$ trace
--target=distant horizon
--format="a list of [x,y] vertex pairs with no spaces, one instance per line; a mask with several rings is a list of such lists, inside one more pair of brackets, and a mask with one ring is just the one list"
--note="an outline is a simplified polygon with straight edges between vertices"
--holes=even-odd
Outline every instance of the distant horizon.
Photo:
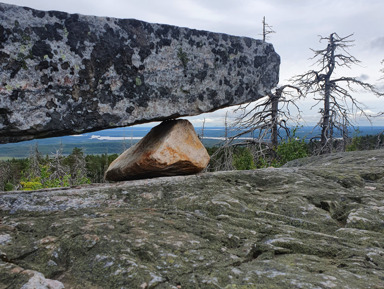
[[[152,128],[157,125],[148,126],[144,126],[144,124],[140,124],[142,125],[135,125],[131,126],[119,127],[107,129],[99,130],[100,131],[113,130],[131,128]],[[211,125],[199,126],[193,125],[195,129],[196,128],[225,128],[225,125]],[[354,128],[363,127],[383,127],[384,129],[384,124],[382,125],[359,125],[349,126],[352,127],[356,127]],[[289,128],[300,127],[318,127],[318,125],[291,125],[293,126],[288,126]],[[99,131],[93,131],[91,132],[86,132],[80,134],[89,133],[96,133]],[[227,126],[230,128],[234,128],[234,126]],[[74,136],[76,135],[71,135]]]
[[[384,18],[380,11],[384,11],[384,1],[380,0],[362,1],[341,0],[337,1],[285,1],[245,0],[239,5],[235,5],[230,1],[171,1],[167,0],[159,1],[150,0],[146,1],[120,0],[113,1],[113,5],[108,1],[71,0],[65,1],[19,0],[4,0],[0,2],[29,7],[41,10],[52,10],[105,17],[132,18],[153,23],[160,23],[202,30],[261,39],[262,35],[262,24],[263,16],[276,33],[268,35],[267,41],[273,44],[275,51],[281,56],[280,75],[280,85],[289,84],[293,76],[302,74],[313,66],[313,50],[323,49],[327,43],[319,42],[319,35],[326,36],[336,31],[340,36],[346,36],[352,33],[354,42],[349,52],[362,63],[349,69],[337,69],[337,76],[354,76],[375,85],[380,91],[384,91],[383,69],[384,31]],[[205,127],[218,127],[223,126],[227,112],[229,121],[236,117],[233,106],[212,112],[189,117],[185,117],[196,127],[202,127],[202,121],[206,120]],[[321,118],[319,111],[322,105],[317,103],[312,96],[300,99],[297,104],[301,111],[301,117],[297,118],[301,125],[314,127]],[[357,90],[353,92],[353,96],[360,102],[364,111],[369,115],[375,115],[383,110],[383,99]],[[349,116],[357,123],[356,127],[371,126],[367,120],[363,118],[358,113]],[[384,114],[372,119],[376,126],[384,126]],[[141,124],[142,128],[152,127],[156,124]]]
[[[121,127],[73,135],[31,140],[16,143],[0,144],[0,159],[19,158],[27,158],[34,146],[37,145],[42,155],[54,155],[61,150],[63,155],[69,155],[75,147],[81,148],[86,155],[95,154],[120,154],[125,150],[142,139],[154,126],[142,126]],[[222,144],[226,137],[231,137],[237,134],[238,130],[229,128],[226,131],[225,126],[205,126],[203,131],[203,126],[194,126],[196,132],[201,138],[204,145],[208,147],[216,146]],[[357,132],[350,130],[350,136],[378,135],[384,132],[384,126],[375,126],[356,126]],[[320,135],[320,128],[312,126],[299,126],[295,134],[296,137],[307,140]],[[242,135],[242,139],[247,139],[257,137],[257,131],[253,134],[250,133]],[[335,138],[341,137],[339,133],[335,133]],[[291,126],[290,128],[291,132],[296,126]]]

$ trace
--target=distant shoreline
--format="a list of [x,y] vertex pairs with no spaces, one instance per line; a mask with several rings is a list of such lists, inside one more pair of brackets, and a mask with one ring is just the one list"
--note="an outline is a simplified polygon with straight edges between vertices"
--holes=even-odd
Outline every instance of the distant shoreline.
[[[62,155],[69,155],[75,147],[81,148],[85,154],[119,154],[137,142],[149,132],[152,127],[125,127],[100,131],[78,135],[41,139],[34,140],[17,143],[4,144],[0,145],[0,159],[19,158],[27,158],[32,147],[37,144],[39,150],[43,156],[51,156],[62,147]],[[225,140],[225,127],[205,127],[203,132],[201,127],[195,127],[195,131],[200,136],[204,135],[202,140],[204,145],[209,147],[218,145]],[[358,135],[354,132],[350,132],[350,137],[357,135],[362,136],[367,135],[375,135],[384,131],[384,126],[359,126],[358,129]],[[312,137],[320,134],[320,129],[308,126],[304,127],[299,127],[296,132],[296,137],[309,139]],[[227,135],[232,137],[236,132],[228,128]],[[249,134],[242,136],[242,139],[249,139],[253,136]]]

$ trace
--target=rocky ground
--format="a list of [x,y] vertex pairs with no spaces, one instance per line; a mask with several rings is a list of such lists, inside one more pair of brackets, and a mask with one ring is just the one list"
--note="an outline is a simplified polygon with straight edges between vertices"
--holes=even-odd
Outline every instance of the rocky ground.
[[384,150],[337,154],[326,157],[305,159],[289,164],[286,168],[212,173],[189,176],[160,178],[74,188],[28,192],[0,192],[0,288],[243,288],[384,288]]

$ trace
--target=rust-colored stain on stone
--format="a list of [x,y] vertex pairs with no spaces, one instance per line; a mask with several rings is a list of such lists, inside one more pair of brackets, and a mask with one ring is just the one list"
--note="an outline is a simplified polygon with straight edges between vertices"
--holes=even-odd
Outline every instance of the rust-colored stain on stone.
[[138,143],[126,151],[111,164],[106,173],[106,180],[113,181],[118,181],[162,176],[181,175],[197,173],[203,170],[208,164],[210,158],[205,148],[197,136],[192,124],[186,120],[174,120],[170,121],[166,121],[155,127]]

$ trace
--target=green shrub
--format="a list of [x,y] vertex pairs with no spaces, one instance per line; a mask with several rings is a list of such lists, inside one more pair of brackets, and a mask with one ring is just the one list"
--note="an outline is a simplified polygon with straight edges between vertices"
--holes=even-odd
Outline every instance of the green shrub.
[[257,168],[264,168],[273,167],[277,167],[281,166],[276,158],[275,158],[271,155],[266,155],[265,157],[261,157],[257,160],[256,167]]
[[25,181],[21,181],[20,183],[22,187],[22,190],[36,190],[44,188],[41,182],[40,177],[37,177],[30,180]]
[[296,128],[293,132],[293,135],[286,140],[283,140],[278,146],[276,150],[277,160],[277,166],[281,166],[290,161],[308,156],[308,146],[305,142],[304,139],[300,139],[295,136]]
[[353,137],[350,144],[346,146],[346,151],[355,151],[359,150],[359,149],[361,146],[362,141],[362,137],[356,136],[354,137]]
[[245,147],[246,148],[238,148],[235,152],[233,159],[233,166],[234,166],[236,170],[248,170],[256,168],[256,167],[254,163],[253,156],[249,149]]
[[15,189],[13,184],[9,182],[5,184],[4,189],[6,191],[13,191]]

